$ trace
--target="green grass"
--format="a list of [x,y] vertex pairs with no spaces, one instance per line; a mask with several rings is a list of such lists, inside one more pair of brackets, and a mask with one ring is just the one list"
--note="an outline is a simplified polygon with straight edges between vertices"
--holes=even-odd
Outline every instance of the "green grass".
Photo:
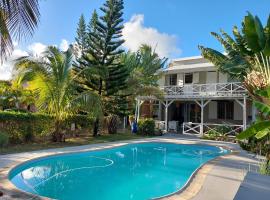
[[0,148],[0,154],[6,154],[24,152],[47,149],[56,148],[57,148],[86,145],[90,144],[94,144],[110,142],[125,140],[130,140],[134,139],[147,138],[147,136],[144,136],[134,135],[130,133],[116,133],[118,134],[108,135],[101,135],[97,137],[87,136],[83,136],[70,138],[66,139],[66,142],[62,143],[54,143],[49,141],[40,143],[35,143],[35,142],[24,144],[12,145],[2,148]]

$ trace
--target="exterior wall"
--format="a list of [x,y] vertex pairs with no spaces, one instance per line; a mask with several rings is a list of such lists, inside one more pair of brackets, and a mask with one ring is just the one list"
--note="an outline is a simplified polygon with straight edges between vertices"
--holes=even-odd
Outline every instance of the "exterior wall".
[[160,86],[164,86],[165,84],[165,75],[162,75],[158,81],[158,85]]
[[[237,80],[233,80],[229,79],[227,75],[216,71],[199,71],[197,72],[193,72],[193,84],[205,84],[218,83],[237,82]],[[158,84],[161,86],[169,86],[169,74],[162,74],[160,79],[158,80]],[[173,74],[177,74],[177,86],[181,86],[185,83],[184,78],[185,73],[184,73],[178,72],[180,73],[175,73]]]
[[205,84],[206,82],[206,72],[199,72],[199,84]]

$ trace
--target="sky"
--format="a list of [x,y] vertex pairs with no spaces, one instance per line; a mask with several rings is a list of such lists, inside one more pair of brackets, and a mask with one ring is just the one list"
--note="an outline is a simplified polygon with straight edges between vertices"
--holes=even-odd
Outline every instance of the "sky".
[[[151,45],[161,57],[166,57],[170,59],[177,58],[200,55],[198,48],[198,44],[217,49],[222,51],[222,47],[219,44],[210,34],[211,31],[218,32],[221,28],[230,34],[234,25],[241,26],[241,22],[248,11],[255,15],[258,15],[265,25],[270,11],[270,0],[124,0],[125,5],[124,12],[124,22],[123,37],[126,41],[123,48],[136,51],[141,44],[145,43]],[[15,42],[15,49],[13,54],[6,63],[0,66],[0,79],[10,79],[12,72],[13,60],[18,57],[30,54],[40,55],[48,45],[55,45],[64,50],[74,41],[77,26],[80,15],[83,14],[88,22],[94,9],[98,9],[106,0],[40,0],[40,5],[41,17],[39,26],[32,38],[25,41]]]

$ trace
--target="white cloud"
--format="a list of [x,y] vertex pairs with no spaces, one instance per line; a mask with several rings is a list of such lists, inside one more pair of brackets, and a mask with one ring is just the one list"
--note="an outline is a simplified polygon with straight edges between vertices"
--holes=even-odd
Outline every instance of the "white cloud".
[[28,54],[27,52],[19,49],[15,49],[10,57],[1,65],[0,66],[0,80],[9,80],[11,78],[13,70],[14,62],[14,60],[20,57],[27,56]]
[[[7,80],[11,79],[13,71],[14,61],[15,60],[23,56],[26,56],[31,55],[36,57],[40,57],[43,54],[47,47],[45,44],[38,42],[30,44],[26,49],[28,50],[26,51],[22,50],[18,48],[18,43],[14,41],[14,45],[15,49],[12,54],[2,65],[0,63],[0,80]],[[59,47],[61,50],[65,51],[69,47],[69,43],[67,40],[63,39],[60,44]],[[59,45],[53,45],[57,47]]]
[[143,44],[147,44],[153,47],[158,54],[163,57],[170,57],[177,54],[180,55],[181,51],[177,46],[177,37],[174,35],[170,35],[166,33],[160,33],[157,29],[150,27],[145,27],[144,24],[144,15],[140,14],[138,15],[134,15],[129,21],[124,24],[123,34],[123,38],[125,39],[124,47],[132,51],[137,51],[139,47]]
[[67,51],[69,47],[69,42],[67,40],[63,39],[62,40],[60,44],[60,49],[63,51]]
[[42,55],[46,49],[47,47],[47,45],[37,42],[38,43],[34,43],[28,46],[28,50],[30,51],[33,56],[38,57]]

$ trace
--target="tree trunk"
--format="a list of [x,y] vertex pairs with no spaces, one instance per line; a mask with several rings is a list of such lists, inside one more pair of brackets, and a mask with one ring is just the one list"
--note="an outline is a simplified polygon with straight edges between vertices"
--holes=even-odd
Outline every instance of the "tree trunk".
[[52,134],[52,141],[55,142],[65,142],[65,135],[63,131],[62,133],[61,126],[61,122],[57,121],[56,123],[55,121],[55,130]]
[[106,122],[107,120],[107,129],[109,134],[113,134],[117,133],[117,126],[118,120],[118,116],[114,115],[110,115],[109,117],[108,115]]
[[94,123],[93,131],[93,135],[95,138],[98,134],[99,126],[99,120],[97,117]]

